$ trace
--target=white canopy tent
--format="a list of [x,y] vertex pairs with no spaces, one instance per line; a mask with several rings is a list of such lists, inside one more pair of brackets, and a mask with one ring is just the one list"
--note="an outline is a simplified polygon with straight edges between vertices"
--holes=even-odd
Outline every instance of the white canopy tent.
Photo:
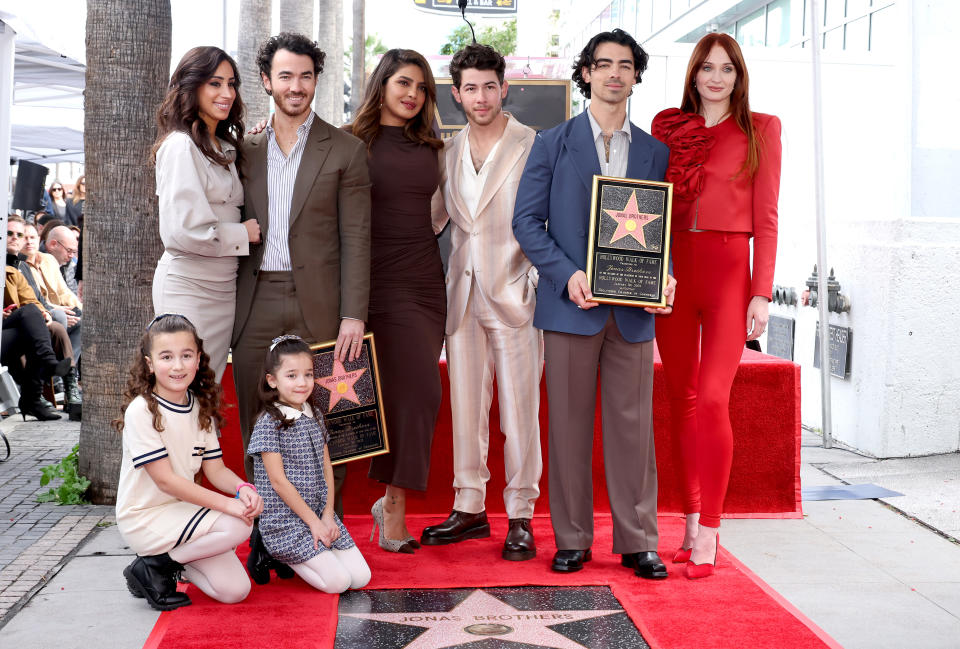
[[[31,4],[13,0],[0,0],[0,105],[10,109],[0,111],[0,155],[11,159],[24,159],[41,164],[67,161],[83,163],[83,92],[85,84],[85,3],[68,0],[52,0]],[[9,179],[0,175],[0,186],[9,188]]]
[[[85,83],[85,55],[84,44],[86,3],[73,0],[45,0],[39,3],[27,3],[22,0],[0,0],[0,160],[24,159],[36,162],[83,161],[83,91]],[[9,411],[17,406],[18,392],[5,368],[0,367],[0,409]],[[6,200],[0,220],[5,230],[10,196],[10,165],[0,161],[0,184]]]

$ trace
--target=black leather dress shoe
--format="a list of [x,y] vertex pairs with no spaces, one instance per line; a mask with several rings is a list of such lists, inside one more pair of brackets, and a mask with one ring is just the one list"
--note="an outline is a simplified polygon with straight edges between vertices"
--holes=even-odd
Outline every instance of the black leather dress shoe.
[[536,548],[530,519],[509,519],[509,529],[502,552],[502,559],[513,561],[522,561],[531,559],[536,556]]
[[561,572],[575,572],[581,570],[585,562],[589,562],[592,558],[591,550],[589,548],[585,550],[558,550],[554,556],[551,567],[554,571]]
[[442,545],[455,543],[469,539],[489,538],[490,534],[490,528],[485,511],[477,514],[471,514],[453,510],[448,518],[442,523],[427,527],[423,530],[420,542],[424,545]]
[[642,552],[623,554],[621,560],[621,564],[626,567],[632,568],[637,576],[646,579],[666,579],[668,575],[667,570],[665,565],[656,552],[652,551]]

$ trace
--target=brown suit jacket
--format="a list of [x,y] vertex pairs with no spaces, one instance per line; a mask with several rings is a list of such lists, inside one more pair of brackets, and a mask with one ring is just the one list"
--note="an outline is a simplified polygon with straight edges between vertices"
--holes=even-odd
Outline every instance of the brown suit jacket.
[[[294,281],[305,322],[318,342],[336,339],[341,318],[346,317],[366,321],[369,295],[370,255],[370,187],[366,148],[360,140],[318,118],[314,118],[296,178],[290,213],[289,247]],[[243,140],[244,162],[242,171],[245,196],[245,218],[257,218],[261,229],[262,241],[266,239],[269,226],[267,184],[267,131]],[[237,304],[232,344],[239,340],[252,308],[255,286],[264,251],[263,243],[251,247],[249,256],[239,258],[237,286]]]
[[521,249],[513,234],[512,221],[517,188],[535,137],[535,131],[508,114],[508,122],[481,193],[475,216],[471,216],[461,197],[461,158],[469,133],[469,125],[446,142],[441,158],[442,177],[440,191],[433,197],[432,212],[434,229],[439,232],[449,219],[451,226],[451,249],[446,280],[448,299],[446,333],[451,335],[458,329],[465,313],[472,281],[476,281],[497,318],[508,327],[517,327],[529,321],[534,315],[536,271]]

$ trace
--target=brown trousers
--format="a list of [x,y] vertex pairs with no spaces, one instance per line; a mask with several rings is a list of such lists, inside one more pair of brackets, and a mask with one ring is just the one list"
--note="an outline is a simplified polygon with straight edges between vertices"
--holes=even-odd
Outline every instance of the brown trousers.
[[593,541],[593,505],[592,456],[598,368],[601,390],[604,465],[606,482],[613,521],[613,552],[621,554],[657,550],[657,478],[652,421],[653,341],[629,343],[621,336],[612,312],[604,328],[593,336],[544,331],[545,369],[549,407],[549,496],[551,516],[557,549],[580,550],[589,548]]
[[[266,353],[273,339],[281,334],[296,334],[309,343],[326,341],[314,341],[304,320],[297,296],[292,274],[288,272],[270,272],[260,271],[253,299],[253,306],[236,345],[232,348],[232,363],[238,402],[239,417],[244,450],[246,450],[258,413],[258,387],[263,378],[263,364]],[[343,516],[341,491],[346,475],[346,465],[334,466],[335,509],[338,516]],[[253,482],[253,461],[249,455],[244,455],[244,463],[247,480]],[[338,331],[332,331],[329,340],[336,338]]]

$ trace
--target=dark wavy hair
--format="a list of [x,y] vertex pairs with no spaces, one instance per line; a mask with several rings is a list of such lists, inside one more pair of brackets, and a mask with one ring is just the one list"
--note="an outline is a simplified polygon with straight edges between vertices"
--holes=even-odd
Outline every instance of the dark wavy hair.
[[433,124],[436,102],[436,85],[430,66],[424,57],[414,50],[402,49],[391,49],[385,53],[367,82],[362,103],[352,124],[345,126],[346,130],[365,142],[369,151],[380,132],[381,109],[385,85],[401,66],[415,65],[422,70],[426,86],[426,97],[420,112],[403,126],[403,132],[406,138],[414,142],[426,144],[435,150],[443,148],[443,143],[434,133]]
[[449,66],[453,87],[460,88],[462,71],[468,69],[475,69],[483,71],[492,70],[496,72],[499,82],[503,84],[505,73],[505,61],[503,56],[490,46],[482,44],[472,44],[466,46],[454,54]]
[[632,51],[636,83],[641,83],[642,73],[646,70],[649,56],[630,34],[620,29],[615,29],[611,31],[599,33],[590,39],[579,54],[573,64],[573,73],[572,78],[585,98],[591,98],[590,84],[583,77],[583,68],[592,69],[595,63],[595,53],[598,46],[603,43],[610,42],[628,47]]
[[[199,409],[199,425],[202,430],[219,430],[223,428],[225,419],[221,412],[222,389],[216,381],[215,373],[211,367],[209,355],[203,351],[203,344],[194,325],[184,316],[176,314],[164,314],[154,319],[143,334],[130,368],[127,386],[123,394],[124,399],[123,412],[138,395],[144,398],[153,417],[153,426],[159,432],[163,432],[164,428],[158,402],[154,393],[156,378],[146,361],[151,352],[154,340],[160,334],[187,332],[193,335],[200,360],[198,370],[189,388],[197,402]],[[122,433],[124,427],[123,414],[111,422],[118,433]]]
[[696,77],[713,47],[718,45],[724,49],[735,69],[737,76],[730,96],[729,113],[746,136],[748,144],[746,158],[742,167],[738,172],[752,178],[756,173],[763,144],[762,133],[754,126],[749,103],[749,76],[740,46],[734,38],[724,33],[710,33],[701,38],[696,45],[689,60],[686,75],[686,80],[680,109],[686,112],[698,114],[702,107],[702,101],[696,86]]
[[[320,48],[317,43],[303,34],[291,32],[283,32],[269,38],[259,48],[256,61],[260,73],[269,79],[271,75],[273,58],[278,50],[284,49],[298,55],[307,55],[313,60],[315,77],[319,77],[323,70],[326,55]],[[271,95],[264,85],[264,90]]]
[[[285,356],[305,354],[312,358],[313,353],[308,344],[300,338],[295,336],[291,336],[280,340],[267,350],[262,368],[260,382],[258,386],[259,409],[258,418],[265,413],[278,422],[281,429],[286,429],[293,425],[294,420],[286,418],[279,409],[276,404],[280,397],[277,389],[271,387],[266,380],[266,374],[275,376]],[[314,409],[314,416],[320,423],[322,416],[317,409]]]
[[[152,150],[153,160],[165,138],[175,130],[187,133],[194,143],[209,160],[226,168],[235,160],[237,169],[242,169],[242,150],[240,146],[244,131],[243,117],[244,107],[240,94],[240,77],[236,62],[222,49],[211,46],[201,46],[190,49],[181,59],[170,80],[167,93],[157,112],[157,137]],[[217,124],[215,135],[231,144],[236,150],[236,158],[231,158],[217,151],[211,143],[207,125],[200,116],[197,95],[200,88],[209,81],[223,61],[229,61],[233,72],[236,95],[228,117]]]

